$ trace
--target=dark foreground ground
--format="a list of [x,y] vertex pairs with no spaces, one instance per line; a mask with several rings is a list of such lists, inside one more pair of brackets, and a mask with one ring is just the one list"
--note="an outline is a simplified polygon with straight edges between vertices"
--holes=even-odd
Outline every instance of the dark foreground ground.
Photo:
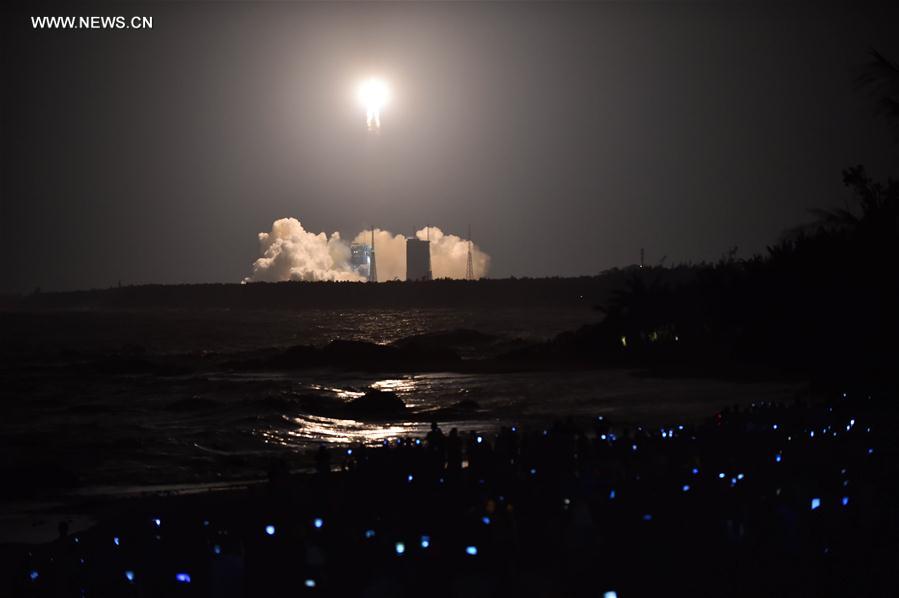
[[496,436],[430,437],[377,448],[358,448],[320,454],[318,475],[291,475],[275,462],[268,483],[229,492],[124,501],[97,508],[98,526],[78,534],[66,533],[49,545],[4,547],[2,592],[18,596],[284,596],[289,595],[380,596],[895,596],[894,568],[899,556],[896,499],[896,411],[887,397],[851,391],[808,404],[755,404],[751,408],[721,412],[697,427],[626,430],[598,417],[589,430],[564,421],[544,430],[506,429]]

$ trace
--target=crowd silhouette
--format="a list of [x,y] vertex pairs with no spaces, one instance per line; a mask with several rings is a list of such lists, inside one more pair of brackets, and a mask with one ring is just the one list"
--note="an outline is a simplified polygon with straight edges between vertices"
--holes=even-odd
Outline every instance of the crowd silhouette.
[[543,429],[503,428],[496,434],[444,432],[436,422],[424,438],[397,438],[376,446],[321,447],[315,455],[315,473],[291,473],[284,462],[273,463],[267,482],[237,493],[170,499],[108,517],[87,532],[71,536],[62,525],[58,542],[21,554],[14,587],[19,596],[135,595],[274,596],[314,593],[336,596],[630,596],[661,595],[740,596],[888,596],[895,590],[891,569],[897,538],[895,478],[893,408],[877,398],[858,393],[841,393],[828,402],[761,403],[724,410],[704,423],[653,428],[618,426],[601,415],[589,421],[564,418]]

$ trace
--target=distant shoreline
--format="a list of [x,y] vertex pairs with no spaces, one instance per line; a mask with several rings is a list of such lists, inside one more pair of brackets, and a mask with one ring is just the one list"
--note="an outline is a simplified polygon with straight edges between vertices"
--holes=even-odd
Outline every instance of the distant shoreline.
[[568,278],[517,278],[476,280],[392,281],[380,283],[291,281],[272,283],[217,283],[169,285],[151,284],[76,291],[46,292],[36,291],[26,294],[0,295],[0,309],[11,310],[54,309],[143,309],[166,308],[241,309],[375,308],[432,307],[594,307],[607,301],[611,292],[623,285],[631,269],[609,271],[600,275]]

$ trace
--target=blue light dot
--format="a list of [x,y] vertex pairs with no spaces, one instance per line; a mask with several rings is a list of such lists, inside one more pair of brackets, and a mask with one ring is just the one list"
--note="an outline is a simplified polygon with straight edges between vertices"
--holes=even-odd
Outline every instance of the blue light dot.
[[686,484],[682,486],[682,490],[683,492],[687,492],[690,490],[690,486]]
[[324,523],[322,518],[316,518],[313,520],[313,524],[315,528],[319,529],[323,527],[323,523]]
[[403,555],[405,552],[405,544],[402,542],[397,542],[395,545],[395,551],[397,555]]
[[412,482],[413,480],[414,479],[412,474],[408,474],[407,477],[407,482]]
[[847,506],[849,502],[849,498],[848,496],[844,496],[843,498],[842,496],[841,502],[842,506]]
[[652,518],[653,518],[651,514],[648,513],[643,515],[642,519],[647,522],[652,520]]
[[737,476],[738,481],[739,480],[743,480],[745,476],[744,475],[743,473],[739,473]]
[[365,531],[365,538],[368,539],[374,538],[376,534],[375,530],[371,529]]
[[126,570],[124,574],[126,578],[129,582],[133,582],[135,578],[135,575],[133,571],[129,570]]
[[113,538],[113,543],[117,546],[121,545],[120,544],[120,540],[117,536]]
[[189,574],[187,573],[177,573],[175,577],[177,582],[182,583],[191,583],[191,578]]
[[347,455],[352,455],[353,453],[353,449],[349,448],[346,452]]
[[466,553],[470,556],[475,556],[478,554],[478,550],[476,546],[467,546],[466,549]]
[[867,454],[873,454],[874,450],[873,448],[868,448],[867,450]]
[[221,546],[217,544],[216,543],[213,547],[213,551],[215,555],[221,554]]
[[423,535],[420,540],[420,544],[423,549],[425,549],[429,548],[430,544],[430,537],[426,535]]
[[29,579],[32,581],[36,581],[39,577],[39,572],[36,570],[32,570],[29,574]]
[[779,463],[782,461],[782,455],[779,453],[778,452],[775,456],[775,460],[778,464]]
[[316,587],[316,583],[314,579],[306,579],[304,583],[305,587],[310,588],[314,588]]
[[777,430],[778,428],[778,424],[773,424],[772,427],[773,430]]
[[632,451],[636,451],[635,452],[639,449],[638,448],[637,444],[632,444]]
[[607,591],[603,593],[603,598],[618,598],[617,592],[615,591]]
[[161,519],[158,518],[154,518],[153,521],[156,527],[160,527],[161,525]]
[[483,516],[481,520],[484,525],[489,525],[491,522],[490,517],[486,516]]
[[531,468],[530,471],[530,475],[534,476],[535,474],[536,476],[537,470],[535,468]]
[[483,437],[479,435],[476,440],[477,440],[477,443],[480,444],[483,442]]
[[609,495],[609,499],[611,500],[615,499],[616,495],[616,493],[615,489],[611,489]]
[[274,535],[276,530],[274,525],[267,525],[265,528],[265,533],[270,536]]
[[815,510],[819,508],[821,505],[821,499],[819,498],[812,498],[811,501],[811,510]]
[[694,475],[698,475],[699,471],[699,469],[697,468],[693,468],[692,470],[692,474]]
[[720,479],[724,479],[725,478],[725,474],[724,472],[720,472],[718,475],[719,480]]

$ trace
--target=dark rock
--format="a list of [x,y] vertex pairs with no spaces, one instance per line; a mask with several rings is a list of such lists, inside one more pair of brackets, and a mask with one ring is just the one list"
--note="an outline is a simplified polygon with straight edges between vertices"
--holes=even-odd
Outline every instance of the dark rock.
[[374,389],[369,391],[363,396],[353,400],[349,403],[349,408],[351,413],[365,416],[391,416],[404,413],[406,409],[404,402],[393,392]]
[[465,399],[460,401],[453,406],[455,409],[472,411],[480,409],[480,405],[476,401],[469,399]]

